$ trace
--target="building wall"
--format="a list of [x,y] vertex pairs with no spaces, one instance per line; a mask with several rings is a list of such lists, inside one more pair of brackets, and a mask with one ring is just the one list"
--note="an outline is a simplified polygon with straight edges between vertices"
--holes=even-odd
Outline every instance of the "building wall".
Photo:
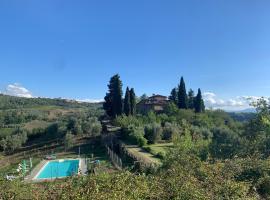
[[167,104],[168,104],[168,101],[166,96],[156,95],[153,96],[148,98],[149,99],[143,100],[137,104],[136,109],[137,107],[137,112],[140,113],[145,114],[152,110],[156,112],[162,112]]

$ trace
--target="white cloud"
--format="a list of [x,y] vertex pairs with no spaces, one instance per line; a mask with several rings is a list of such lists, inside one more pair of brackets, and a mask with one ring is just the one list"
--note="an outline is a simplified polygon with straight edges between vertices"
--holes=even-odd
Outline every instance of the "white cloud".
[[16,96],[21,97],[31,98],[33,97],[30,91],[21,85],[17,83],[13,83],[15,84],[10,84],[7,86],[5,91],[4,94],[12,96]]
[[233,111],[234,110],[242,110],[252,108],[251,103],[257,101],[257,100],[262,97],[252,96],[239,96],[234,98],[228,99],[222,99],[218,97],[215,93],[209,92],[205,92],[203,95],[206,107],[209,108],[218,109],[229,110]]
[[76,99],[77,102],[81,102],[92,103],[99,103],[105,101],[102,99]]

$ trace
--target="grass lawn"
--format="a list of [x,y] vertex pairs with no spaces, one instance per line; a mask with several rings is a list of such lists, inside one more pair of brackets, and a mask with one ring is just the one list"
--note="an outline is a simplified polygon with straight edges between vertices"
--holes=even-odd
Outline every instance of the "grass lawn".
[[125,147],[130,155],[132,155],[138,159],[139,160],[145,161],[144,162],[149,164],[154,163],[160,164],[160,159],[157,158],[152,154],[140,147],[136,145],[126,145]]
[[47,121],[34,120],[33,121],[26,123],[24,127],[26,130],[31,131],[36,128],[39,128],[44,129],[50,125],[52,123],[45,122]]
[[14,128],[0,128],[0,139],[5,138],[7,136],[11,135],[14,130],[16,129]]
[[168,150],[173,147],[173,143],[156,143],[158,144],[153,144],[145,146],[144,149],[155,156],[161,157],[159,155],[165,156]]

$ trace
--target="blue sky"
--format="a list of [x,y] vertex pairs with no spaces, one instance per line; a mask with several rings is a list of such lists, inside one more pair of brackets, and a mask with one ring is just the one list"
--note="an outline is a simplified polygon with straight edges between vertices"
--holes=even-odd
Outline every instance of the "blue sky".
[[30,93],[34,96],[57,97],[80,99],[102,99],[107,89],[107,83],[113,74],[119,73],[125,86],[134,87],[138,95],[157,93],[168,95],[171,89],[178,84],[180,77],[184,76],[187,88],[191,88],[195,90],[200,87],[205,94],[206,101],[215,107],[222,106],[227,109],[243,107],[239,102],[245,103],[242,97],[252,96],[256,97],[269,95],[270,87],[270,1],[266,0],[257,1],[251,0],[174,0],[128,0],[45,0],[0,0],[0,90],[5,93],[14,94],[21,92]]

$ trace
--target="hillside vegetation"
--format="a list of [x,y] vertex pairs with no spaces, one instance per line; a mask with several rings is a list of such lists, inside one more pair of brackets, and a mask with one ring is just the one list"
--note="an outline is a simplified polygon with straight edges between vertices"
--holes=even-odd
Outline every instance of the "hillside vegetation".
[[32,150],[36,150],[41,147],[51,145],[53,148],[53,143],[57,143],[61,142],[66,150],[74,146],[77,137],[94,137],[99,135],[101,131],[101,125],[98,119],[102,114],[103,112],[99,104],[80,103],[59,99],[29,98],[23,98],[1,95],[0,96],[0,149],[2,158],[0,161],[0,169],[14,163],[18,163],[22,158],[20,153]]
[[[9,181],[0,178],[0,199],[132,199],[160,199],[207,200],[218,199],[222,200],[241,199],[270,199],[270,106],[264,98],[253,104],[258,112],[248,119],[243,120],[243,116],[232,116],[221,110],[205,110],[200,89],[196,97],[191,93],[187,96],[184,82],[182,77],[179,88],[172,91],[171,99],[162,112],[137,113],[134,104],[134,89],[127,88],[125,97],[123,100],[122,85],[119,76],[115,76],[110,80],[109,91],[105,98],[104,108],[106,113],[95,105],[63,102],[59,106],[58,101],[33,107],[26,103],[26,107],[15,108],[15,117],[7,117],[13,112],[4,112],[9,109],[2,109],[3,117],[14,121],[5,120],[2,127],[3,131],[1,142],[1,161],[7,162],[7,158],[18,153],[29,146],[45,142],[51,143],[55,140],[61,151],[65,152],[72,149],[77,141],[85,142],[83,150],[91,154],[99,150],[104,153],[104,148],[101,143],[101,125],[98,119],[103,114],[109,120],[111,126],[117,127],[117,131],[103,132],[104,136],[110,135],[117,142],[110,140],[111,147],[121,158],[125,153],[136,154],[135,157],[145,157],[141,160],[150,161],[155,161],[158,165],[142,168],[136,168],[139,159],[133,159],[132,165],[118,171],[114,170],[102,170],[97,173],[81,177],[77,176],[43,183],[25,183],[20,180]],[[127,150],[122,153],[123,147],[118,147],[122,142]],[[35,112],[39,113],[34,117],[30,117]],[[18,146],[15,141],[21,141]],[[178,99],[176,95],[178,91]],[[92,143],[88,141],[96,141]]]

